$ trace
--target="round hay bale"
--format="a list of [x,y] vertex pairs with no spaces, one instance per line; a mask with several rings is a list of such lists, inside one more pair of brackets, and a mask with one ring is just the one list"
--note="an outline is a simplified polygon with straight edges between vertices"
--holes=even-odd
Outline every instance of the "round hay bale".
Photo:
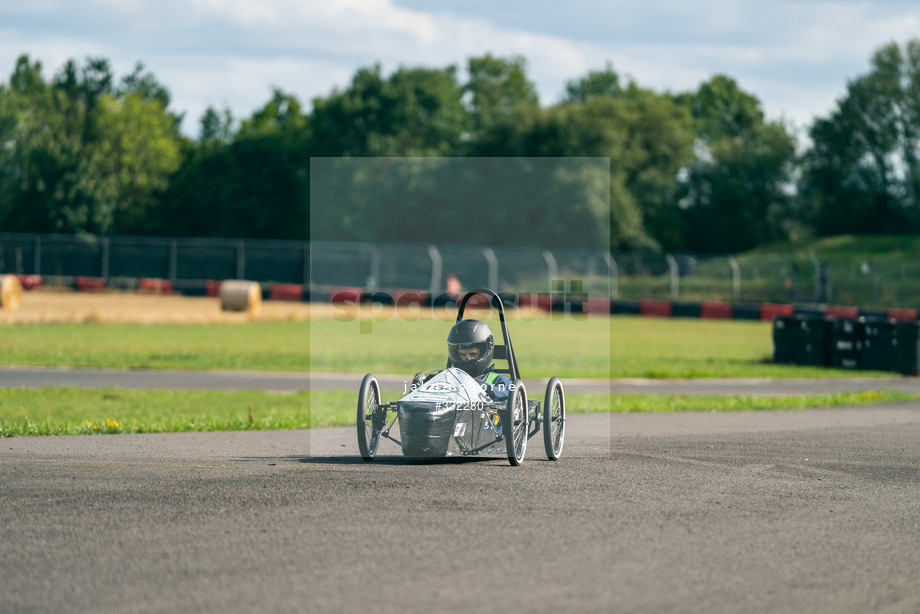
[[17,277],[12,275],[0,275],[0,308],[14,310],[19,307],[23,290],[22,285]]
[[228,280],[221,283],[219,295],[221,307],[223,311],[245,312],[253,316],[259,315],[261,307],[262,297],[260,285],[256,282],[237,280]]

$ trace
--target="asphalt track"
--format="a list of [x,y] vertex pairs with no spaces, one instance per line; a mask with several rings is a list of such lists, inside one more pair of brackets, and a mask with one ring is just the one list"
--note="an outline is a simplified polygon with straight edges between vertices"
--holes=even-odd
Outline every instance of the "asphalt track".
[[855,408],[733,413],[573,415],[568,423],[564,456],[558,463],[544,460],[541,439],[531,439],[525,464],[515,469],[500,457],[422,461],[402,458],[396,445],[385,441],[374,463],[358,459],[353,428],[300,431],[10,438],[0,441],[0,612],[755,612],[919,612],[920,603],[920,403],[893,403]]

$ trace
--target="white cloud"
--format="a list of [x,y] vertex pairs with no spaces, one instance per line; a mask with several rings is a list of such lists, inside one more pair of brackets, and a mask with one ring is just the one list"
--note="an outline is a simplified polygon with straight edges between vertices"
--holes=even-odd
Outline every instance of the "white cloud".
[[903,42],[920,34],[920,6],[907,2],[756,0],[714,0],[704,5],[666,0],[645,2],[572,0],[567,4],[552,0],[446,0],[436,3],[418,0],[88,0],[78,4],[62,0],[4,0],[0,5],[0,78],[6,80],[20,52],[42,60],[48,77],[69,58],[108,57],[119,76],[131,70],[140,59],[172,92],[174,110],[188,112],[183,129],[192,134],[206,105],[229,106],[237,117],[245,117],[268,100],[272,85],[295,94],[305,103],[345,86],[359,67],[380,63],[386,72],[401,66],[464,67],[469,57],[487,53],[523,56],[545,104],[556,102],[567,82],[612,61],[615,69],[643,86],[672,91],[689,90],[716,73],[727,73],[763,101],[768,117],[788,116],[802,125],[829,109],[851,79],[868,71],[870,53],[889,41]]

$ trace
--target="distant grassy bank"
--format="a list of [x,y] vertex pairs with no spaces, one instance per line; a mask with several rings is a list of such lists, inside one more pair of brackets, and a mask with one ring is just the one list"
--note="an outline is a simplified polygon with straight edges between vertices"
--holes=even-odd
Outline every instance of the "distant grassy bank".
[[[763,246],[745,253],[731,255],[735,262],[730,262],[728,254],[700,254],[680,258],[679,301],[724,300],[763,302],[810,302],[820,297],[819,301],[883,311],[888,308],[920,308],[920,235],[846,235],[806,239]],[[673,298],[670,276],[662,254],[627,254],[622,255],[623,272],[618,281],[620,298]],[[830,293],[816,292],[817,266],[822,268],[821,276],[829,282]],[[733,265],[737,265],[738,285],[736,289]],[[635,260],[641,262],[641,266],[629,266]]]
[[845,258],[898,259],[920,259],[920,235],[911,234],[901,235],[840,235],[829,237],[811,238],[768,245],[747,252],[744,256],[779,255],[806,256],[808,252],[814,253],[818,258],[839,259]]

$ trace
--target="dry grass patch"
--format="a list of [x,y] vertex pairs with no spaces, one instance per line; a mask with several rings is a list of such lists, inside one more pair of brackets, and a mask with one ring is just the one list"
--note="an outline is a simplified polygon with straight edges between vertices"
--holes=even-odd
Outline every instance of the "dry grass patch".
[[313,307],[308,303],[299,303],[280,301],[264,301],[258,316],[253,317],[245,313],[222,311],[219,298],[147,294],[120,292],[82,293],[44,289],[24,293],[19,307],[16,311],[0,310],[0,324],[81,323],[203,324],[260,321],[296,321],[309,319]]
[[[0,309],[0,324],[56,324],[69,323],[109,324],[120,323],[162,324],[198,324],[267,321],[335,320],[342,321],[362,320],[375,321],[400,320],[404,321],[433,320],[450,323],[456,319],[457,309],[431,309],[413,306],[399,307],[365,304],[349,304],[305,303],[286,301],[262,301],[258,315],[253,316],[243,312],[221,311],[220,298],[149,294],[112,291],[94,293],[45,288],[23,293],[17,310]],[[550,315],[541,311],[526,309],[508,311],[508,318],[529,320],[548,319]],[[465,316],[489,319],[495,315],[476,309],[468,309]]]

